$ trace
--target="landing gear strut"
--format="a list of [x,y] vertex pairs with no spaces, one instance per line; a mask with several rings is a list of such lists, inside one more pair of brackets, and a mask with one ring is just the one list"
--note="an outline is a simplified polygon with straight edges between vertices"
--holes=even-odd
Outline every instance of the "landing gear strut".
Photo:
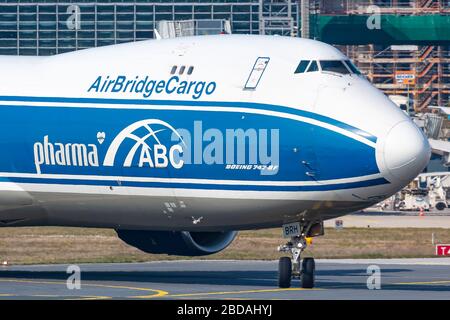
[[307,243],[305,235],[292,237],[290,241],[284,245],[281,246],[277,249],[281,252],[292,254],[292,258],[286,257],[279,258],[279,271],[278,282],[280,288],[290,288],[292,279],[300,279],[302,288],[314,288],[315,270],[315,262],[313,258],[306,258],[301,261],[301,254],[306,247]]

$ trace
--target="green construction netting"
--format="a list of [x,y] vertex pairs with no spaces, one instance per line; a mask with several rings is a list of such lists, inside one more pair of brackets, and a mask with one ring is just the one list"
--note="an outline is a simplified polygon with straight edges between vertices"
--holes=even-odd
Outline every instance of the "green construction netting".
[[365,44],[378,44],[382,45],[401,44],[434,45],[450,45],[450,15],[431,15],[417,16],[383,15],[380,18],[380,29],[369,30],[367,26],[367,21],[370,16],[358,15],[351,15],[347,16],[311,16],[311,38],[315,38],[328,43],[352,45]]

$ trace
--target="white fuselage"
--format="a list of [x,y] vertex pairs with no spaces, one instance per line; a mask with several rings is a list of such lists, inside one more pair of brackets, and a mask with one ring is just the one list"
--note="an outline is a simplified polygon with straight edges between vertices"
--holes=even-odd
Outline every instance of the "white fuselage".
[[[0,118],[2,130],[0,172],[0,226],[41,225],[83,226],[156,230],[236,230],[279,226],[284,223],[301,220],[318,221],[346,214],[369,206],[391,196],[419,174],[428,162],[430,150],[427,140],[407,116],[362,76],[352,71],[342,73],[325,70],[324,62],[349,61],[338,49],[317,41],[280,37],[223,35],[140,42],[86,50],[49,57],[0,57]],[[317,62],[317,70],[296,72],[301,61]],[[232,136],[242,129],[244,139]],[[243,148],[243,158],[239,159],[239,145]]]

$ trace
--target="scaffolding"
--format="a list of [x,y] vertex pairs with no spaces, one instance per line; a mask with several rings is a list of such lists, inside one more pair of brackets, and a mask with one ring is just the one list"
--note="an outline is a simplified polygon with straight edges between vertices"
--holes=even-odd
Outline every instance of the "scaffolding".
[[[408,96],[413,102],[415,111],[422,111],[431,105],[449,106],[450,86],[450,45],[421,45],[411,45],[411,42],[405,42],[409,45],[374,44],[354,45],[341,45],[340,47],[350,58],[354,60],[363,73],[379,88],[389,95],[397,95]],[[398,0],[376,0],[368,1],[350,0],[328,1],[320,0],[320,16],[337,17],[358,15],[364,17],[371,11],[370,6],[375,6],[376,12],[382,16],[395,15],[394,18],[402,18],[406,16],[428,17],[444,16],[450,14],[450,0],[418,0],[414,1]],[[396,81],[396,74],[406,73],[414,75],[414,83],[406,85]]]
[[259,0],[259,33],[261,34],[270,35],[297,36],[297,22],[294,18],[293,13],[294,12],[293,7],[297,5],[290,0]]
[[375,5],[381,14],[417,15],[430,14],[435,14],[450,13],[449,0],[369,0],[371,1],[363,0],[336,0],[332,1],[326,0],[311,0],[315,2],[320,2],[321,14],[331,15],[342,14],[351,14],[358,15],[367,14],[367,8]]
[[417,15],[430,14],[437,14],[450,13],[449,3],[448,0],[382,0],[373,0],[369,1],[353,0],[349,0],[347,3],[347,12],[350,14],[365,14],[368,7],[374,5],[378,7],[381,14]]
[[[440,46],[391,46],[384,48],[372,45],[366,46],[346,46],[347,54],[354,60],[355,60],[360,68],[375,85],[384,91],[387,95],[397,95],[410,96],[414,104],[414,110],[421,111],[432,104],[443,106],[448,104],[450,91],[450,72],[449,68],[450,58],[450,51]],[[395,75],[399,73],[410,73],[414,75],[416,83],[409,86],[397,82]]]

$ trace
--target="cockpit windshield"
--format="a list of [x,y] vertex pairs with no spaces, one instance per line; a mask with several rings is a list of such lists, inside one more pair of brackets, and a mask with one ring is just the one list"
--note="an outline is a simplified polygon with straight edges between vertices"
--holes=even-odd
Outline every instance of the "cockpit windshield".
[[352,74],[361,75],[361,73],[355,65],[349,60],[324,60],[318,61],[312,60],[301,60],[295,71],[295,74],[314,72],[320,71],[324,72],[328,72],[343,75]]
[[341,74],[346,75],[346,74],[350,74],[351,72],[344,63],[343,61],[337,60],[332,60],[330,61],[320,61],[322,71],[325,72],[329,72]]
[[295,72],[295,74],[304,73],[309,65],[310,63],[310,61],[308,60],[302,60],[298,66]]
[[352,72],[353,73],[359,75],[361,75],[361,71],[355,66],[351,60],[347,60],[343,62],[347,65],[347,66]]

